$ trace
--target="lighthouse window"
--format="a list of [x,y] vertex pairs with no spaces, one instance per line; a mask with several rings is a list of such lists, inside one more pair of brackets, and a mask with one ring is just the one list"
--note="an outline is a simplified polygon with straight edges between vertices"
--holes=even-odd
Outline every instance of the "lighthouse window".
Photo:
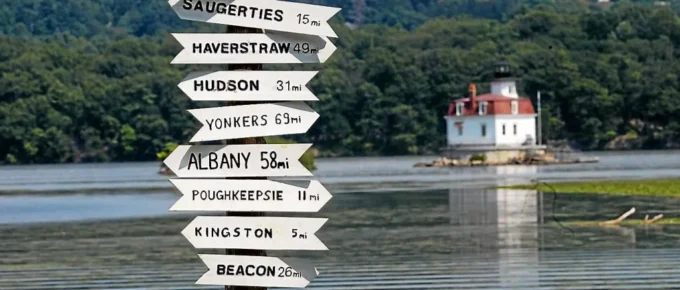
[[462,115],[464,104],[465,103],[459,102],[457,103],[456,104],[456,115],[458,116]]
[[502,126],[502,135],[506,135],[506,126],[504,123]]
[[481,127],[481,133],[482,137],[486,137],[487,130],[486,129],[486,124],[482,124]]
[[518,105],[517,101],[512,101],[511,104],[512,115],[513,114],[515,115],[518,114]]
[[513,134],[516,135],[517,135],[517,124],[513,124]]
[[487,102],[480,102],[479,105],[479,115],[486,115],[487,113]]

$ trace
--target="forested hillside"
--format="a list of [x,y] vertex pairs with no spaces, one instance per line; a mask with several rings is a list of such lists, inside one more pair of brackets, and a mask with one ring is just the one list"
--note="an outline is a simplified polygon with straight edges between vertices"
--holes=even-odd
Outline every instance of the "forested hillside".
[[[220,26],[208,26],[180,20],[168,6],[166,0],[76,0],[60,1],[38,0],[0,0],[0,33],[8,35],[45,37],[57,33],[68,32],[74,36],[93,37],[97,36],[109,38],[115,35],[126,34],[137,36],[147,36],[162,35],[170,31],[174,32],[185,29],[219,30]],[[507,20],[514,15],[536,5],[544,5],[558,8],[564,11],[585,10],[585,6],[578,0],[300,0],[292,2],[300,2],[333,6],[343,8],[340,17],[336,17],[337,21],[344,21],[358,25],[367,24],[376,24],[402,27],[408,29],[412,29],[434,18],[440,17],[448,18],[466,15],[478,18],[485,18],[497,20]]]
[[[643,148],[671,148],[680,145],[680,61],[680,27],[677,16],[668,8],[650,6],[623,5],[605,9],[568,8],[573,12],[564,13],[564,7],[552,5],[535,6],[532,1],[507,1],[517,6],[499,6],[484,13],[484,18],[463,17],[425,20],[430,16],[459,16],[441,11],[432,15],[436,2],[442,7],[475,1],[410,1],[415,8],[405,5],[372,12],[370,6],[391,1],[366,1],[365,23],[385,22],[397,26],[367,25],[355,29],[341,24],[342,18],[334,24],[339,50],[324,66],[299,65],[275,69],[322,69],[310,86],[322,101],[311,104],[322,116],[307,134],[294,137],[301,141],[312,141],[324,154],[345,155],[430,153],[445,144],[443,116],[450,100],[464,96],[469,82],[479,83],[481,92],[488,89],[489,71],[496,60],[507,59],[522,75],[521,92],[533,98],[537,90],[542,91],[545,116],[544,136],[553,139],[569,138],[589,150],[618,144]],[[176,86],[189,71],[216,69],[208,66],[173,66],[168,63],[181,49],[167,33],[181,29],[220,30],[220,25],[199,25],[177,19],[165,1],[75,0],[63,2],[28,0],[24,1],[0,1],[0,30],[9,36],[0,37],[0,161],[8,163],[93,161],[154,160],[168,142],[185,143],[201,125],[185,111],[201,104],[190,101]],[[42,15],[38,11],[49,11],[29,28],[24,20]],[[51,9],[59,10],[59,17],[52,17]],[[399,15],[411,13],[414,21]],[[346,13],[346,20],[356,16]],[[498,3],[503,1],[476,1]]]

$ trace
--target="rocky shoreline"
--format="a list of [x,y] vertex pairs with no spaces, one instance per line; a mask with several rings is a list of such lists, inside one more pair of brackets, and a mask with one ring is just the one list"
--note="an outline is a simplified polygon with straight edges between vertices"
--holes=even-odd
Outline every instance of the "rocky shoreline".
[[543,155],[538,155],[529,157],[522,159],[512,159],[505,162],[490,162],[479,160],[461,160],[442,157],[431,162],[420,162],[415,164],[414,167],[461,167],[484,166],[524,165],[550,165],[567,164],[590,163],[595,163],[599,162],[599,158],[595,157],[591,158],[580,158],[565,160],[560,160],[549,154],[545,154]]

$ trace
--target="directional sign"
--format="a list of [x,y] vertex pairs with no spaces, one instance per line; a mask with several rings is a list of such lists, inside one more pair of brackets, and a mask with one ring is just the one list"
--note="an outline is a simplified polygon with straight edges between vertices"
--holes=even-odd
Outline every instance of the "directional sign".
[[[267,63],[275,64],[290,63],[323,63],[332,55],[336,48],[328,38],[324,37],[277,32],[277,33],[270,32],[265,34],[243,34],[209,33],[186,34],[180,33],[172,34],[184,48],[170,63],[175,64],[234,64]],[[278,2],[269,0],[268,2]]]
[[251,249],[274,250],[329,250],[326,246],[314,235],[328,219],[324,218],[298,218],[276,217],[252,217],[198,216],[181,232],[195,248],[204,249]]
[[286,72],[276,71],[218,71],[216,72],[194,72],[189,75],[177,86],[194,101],[318,101],[317,97],[305,85],[319,72],[315,71],[290,71]]
[[223,285],[240,286],[271,287],[304,288],[320,273],[306,261],[297,259],[253,256],[223,255],[209,255],[205,254],[199,256],[209,269],[196,283],[200,285]]
[[256,211],[267,212],[318,212],[333,196],[317,181],[310,181],[307,187],[295,186],[276,181],[264,180],[212,180],[208,182],[204,179],[171,179],[172,184],[179,189],[183,195],[169,210],[174,211],[223,211],[246,212]]
[[195,21],[238,26],[290,32],[296,33],[337,37],[327,21],[341,10],[340,8],[290,2],[266,0],[170,0],[169,3],[181,19]]
[[303,102],[287,102],[285,103],[256,104],[250,105],[217,107],[201,109],[189,110],[192,115],[204,125],[189,142],[197,142],[245,138],[295,134],[305,133],[320,116]]
[[313,174],[300,163],[299,159],[306,150],[310,148],[312,144],[253,144],[251,145],[180,145],[164,160],[164,164],[180,178],[217,178],[232,177],[303,176],[313,176]]

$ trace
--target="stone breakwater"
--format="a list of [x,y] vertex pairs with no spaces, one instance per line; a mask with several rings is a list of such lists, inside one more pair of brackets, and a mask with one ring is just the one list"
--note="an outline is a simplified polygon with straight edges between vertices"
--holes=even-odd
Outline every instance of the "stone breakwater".
[[566,164],[589,163],[595,163],[599,162],[599,158],[580,158],[565,160],[556,159],[553,154],[543,154],[528,157],[521,159],[513,158],[504,162],[492,161],[492,162],[483,160],[483,158],[472,158],[469,160],[459,159],[455,159],[444,157],[439,158],[431,162],[420,162],[415,164],[414,167],[460,167],[483,166],[523,165],[547,165]]

